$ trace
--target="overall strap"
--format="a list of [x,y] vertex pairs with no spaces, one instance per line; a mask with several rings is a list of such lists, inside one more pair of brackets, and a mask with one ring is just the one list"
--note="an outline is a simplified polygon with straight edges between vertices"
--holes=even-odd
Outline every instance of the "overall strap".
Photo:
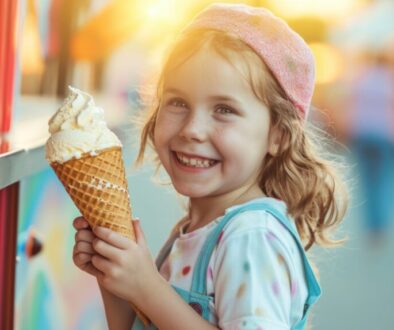
[[208,237],[199,255],[193,275],[192,287],[192,291],[206,295],[207,287],[206,282],[208,265],[212,254],[216,246],[219,236],[226,225],[237,215],[245,211],[262,210],[271,214],[276,218],[287,228],[294,238],[300,250],[304,263],[304,267],[308,283],[309,295],[306,304],[307,304],[306,309],[318,299],[321,293],[320,287],[316,279],[312,269],[307,259],[297,231],[292,222],[283,214],[270,204],[265,202],[258,202],[254,203],[251,203],[229,212],[222,219],[214,230]]

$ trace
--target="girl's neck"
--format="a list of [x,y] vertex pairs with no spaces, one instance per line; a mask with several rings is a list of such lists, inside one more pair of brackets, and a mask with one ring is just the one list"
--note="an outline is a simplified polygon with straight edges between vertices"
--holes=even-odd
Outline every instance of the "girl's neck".
[[258,186],[254,186],[246,189],[239,189],[230,193],[218,196],[212,196],[201,198],[190,198],[189,220],[189,224],[187,228],[187,232],[193,231],[206,225],[218,217],[224,214],[226,209],[232,206],[244,203],[253,199],[266,196],[264,194]]

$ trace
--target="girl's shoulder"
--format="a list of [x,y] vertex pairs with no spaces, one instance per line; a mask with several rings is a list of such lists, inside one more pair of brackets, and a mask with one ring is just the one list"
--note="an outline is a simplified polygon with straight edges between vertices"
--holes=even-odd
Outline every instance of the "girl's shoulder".
[[[304,251],[299,244],[299,238],[295,237],[288,227],[286,226],[271,213],[262,209],[254,209],[236,214],[224,228],[218,241],[216,254],[219,259],[224,256],[230,255],[229,251],[237,251],[242,254],[248,254],[257,258],[261,258],[263,254],[270,255],[273,253],[279,256],[283,262],[287,264],[292,273],[301,275],[304,274]],[[282,201],[276,199],[264,197],[262,201],[267,202],[279,212],[285,215],[291,226],[295,226],[292,218],[287,213],[287,205]],[[244,205],[244,204],[230,208],[230,211]],[[257,202],[255,199],[249,203]]]
[[275,210],[279,213],[283,215],[291,221],[291,218],[287,214],[287,206],[285,202],[281,200],[269,197],[263,197],[254,199],[242,204],[236,205],[226,209],[225,214],[233,212],[243,208],[244,210],[243,212],[237,213],[233,216],[232,220],[229,222],[228,227],[236,226],[237,228],[240,227],[239,229],[243,228],[268,227],[275,223],[280,222],[269,212],[264,208],[257,208],[259,209],[251,208],[249,210],[248,206],[253,206],[260,203],[267,205],[271,208]]
[[[251,233],[257,235],[263,234],[267,237],[275,237],[280,241],[285,242],[293,247],[296,243],[289,229],[278,220],[275,216],[263,209],[254,209],[238,213],[231,220],[224,228],[222,240],[225,241],[240,236]],[[276,199],[267,197],[263,197],[240,205],[233,206],[226,210],[226,213],[237,209],[249,204],[252,204],[261,201],[268,204],[282,214],[286,216],[291,226],[294,226],[292,218],[287,215],[287,205],[283,201]]]

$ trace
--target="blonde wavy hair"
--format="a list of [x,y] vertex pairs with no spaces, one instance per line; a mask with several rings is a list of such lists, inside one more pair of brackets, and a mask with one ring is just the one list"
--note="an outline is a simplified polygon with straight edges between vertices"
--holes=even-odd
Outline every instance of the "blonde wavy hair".
[[[284,91],[263,61],[250,47],[237,37],[227,33],[211,30],[199,30],[185,33],[176,41],[169,54],[158,79],[154,96],[148,112],[143,114],[140,147],[136,162],[140,165],[144,159],[147,143],[153,147],[155,125],[158,111],[160,107],[163,84],[167,75],[175,68],[183,63],[200,49],[204,47],[208,47],[214,50],[245,75],[255,95],[270,109],[271,123],[271,129],[279,129],[281,133],[281,141],[279,149],[274,156],[268,154],[264,160],[259,179],[260,188],[268,196],[282,200],[287,204],[288,212],[294,221],[306,251],[315,243],[326,247],[335,246],[343,243],[344,239],[338,240],[333,239],[330,235],[344,217],[348,203],[347,191],[344,183],[334,171],[342,165],[338,160],[330,159],[325,148],[326,139],[320,134],[318,129],[312,127],[307,129],[306,125],[299,112],[286,95]],[[156,154],[155,161],[159,169],[160,162]]]

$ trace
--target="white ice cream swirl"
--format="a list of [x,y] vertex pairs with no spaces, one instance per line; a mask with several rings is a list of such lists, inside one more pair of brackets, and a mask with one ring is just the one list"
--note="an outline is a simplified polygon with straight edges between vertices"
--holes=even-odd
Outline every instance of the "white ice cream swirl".
[[49,162],[54,162],[63,163],[74,158],[80,158],[82,154],[88,153],[94,156],[100,150],[118,146],[121,147],[121,143],[115,134],[108,128],[104,118],[104,111],[95,105],[94,101],[92,96],[73,87],[69,86],[70,93],[62,105],[49,121],[49,131],[51,135],[46,144],[46,157]]

